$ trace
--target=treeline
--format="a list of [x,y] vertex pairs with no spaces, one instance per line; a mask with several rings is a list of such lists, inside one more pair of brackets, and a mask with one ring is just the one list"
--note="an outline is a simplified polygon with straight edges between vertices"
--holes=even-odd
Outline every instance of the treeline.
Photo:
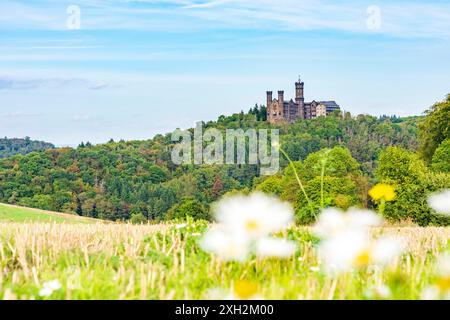
[[[172,140],[170,134],[158,135],[147,141],[110,142],[100,145],[82,144],[77,149],[67,148],[54,149],[23,155],[18,155],[0,160],[0,201],[27,206],[57,211],[72,212],[80,215],[113,220],[158,221],[197,212],[200,217],[208,216],[210,204],[227,192],[254,190],[264,179],[258,176],[259,170],[257,165],[196,166],[192,165],[175,166],[171,161]],[[367,115],[352,116],[348,113],[344,115],[337,113],[333,115],[282,126],[271,126],[264,120],[265,106],[256,106],[247,113],[243,112],[229,116],[220,116],[218,120],[205,123],[205,128],[214,127],[220,130],[239,128],[280,128],[282,146],[294,161],[302,161],[325,148],[339,150],[338,155],[351,160],[351,169],[336,181],[331,174],[329,181],[339,187],[343,196],[331,201],[333,192],[326,196],[326,204],[334,204],[337,200],[344,206],[368,203],[363,195],[370,183],[374,181],[376,161],[381,151],[390,146],[398,146],[414,151],[418,148],[417,136],[420,117],[398,118],[383,117],[379,118]],[[288,164],[283,158],[280,165],[285,169]],[[296,207],[301,207],[302,200],[298,198]],[[314,163],[311,159],[305,163]]]
[[41,151],[49,149],[54,149],[55,147],[53,144],[41,141],[32,140],[28,137],[23,138],[10,138],[4,137],[6,138],[0,138],[0,158],[4,158],[12,156],[18,154],[22,154],[24,155],[33,152],[37,151]]

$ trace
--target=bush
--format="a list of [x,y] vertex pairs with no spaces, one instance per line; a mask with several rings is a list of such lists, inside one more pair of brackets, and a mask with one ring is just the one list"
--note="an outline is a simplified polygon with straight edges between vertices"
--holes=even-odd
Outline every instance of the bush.
[[442,142],[436,150],[433,156],[431,166],[432,170],[438,172],[443,172],[450,173],[450,139],[447,139],[443,142]]
[[397,221],[411,219],[416,223],[422,226],[432,225],[450,225],[450,218],[433,214],[427,203],[428,196],[433,192],[450,187],[450,175],[442,173],[437,174],[429,171],[422,160],[415,154],[398,147],[391,147],[380,153],[379,165],[376,171],[377,178],[380,182],[389,184],[394,186],[397,196],[394,201],[386,203],[384,214],[386,218],[393,221]]
[[185,220],[188,216],[196,220],[209,220],[209,212],[202,203],[194,199],[186,199],[180,204],[178,204],[171,208],[166,215],[166,220],[178,219]]
[[433,156],[436,150],[443,141],[450,138],[450,93],[444,101],[435,104],[430,109],[426,111],[427,116],[423,119],[419,125],[419,129],[420,150],[423,157],[428,163],[431,162]]
[[148,219],[141,213],[137,213],[139,214],[133,214],[131,217],[130,222],[134,224],[143,224],[148,223]]
[[303,164],[306,169],[304,173],[305,177],[309,178],[313,178],[321,175],[321,171],[324,164],[324,176],[344,177],[351,174],[356,174],[360,173],[360,165],[352,156],[348,149],[340,147],[335,147],[331,149],[323,149],[317,152],[310,154],[305,160]]
[[312,210],[302,192],[297,192],[297,200],[294,205],[298,223],[303,224],[309,224],[314,222],[316,217],[319,213],[321,208],[332,206],[344,209],[347,209],[352,206],[358,206],[359,204],[356,187],[355,183],[349,178],[342,178],[325,176],[323,180],[323,204],[322,201],[322,181],[321,177],[317,177],[307,182],[305,189],[308,196],[312,204]]

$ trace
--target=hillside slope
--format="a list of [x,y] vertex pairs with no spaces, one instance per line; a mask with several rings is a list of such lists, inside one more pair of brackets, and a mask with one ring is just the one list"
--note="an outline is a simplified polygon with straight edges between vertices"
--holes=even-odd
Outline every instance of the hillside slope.
[[85,217],[80,217],[75,215],[31,208],[23,207],[12,205],[0,203],[0,222],[40,222],[73,223],[90,223],[101,222],[101,220]]
[[23,154],[23,155],[38,151],[42,151],[56,148],[53,144],[41,141],[32,140],[28,137],[22,138],[8,138],[0,138],[0,158],[4,158],[12,156],[18,154]]
[[[54,211],[75,213],[82,216],[111,220],[127,220],[134,216],[139,220],[161,221],[168,218],[168,212],[176,212],[178,205],[183,204],[207,210],[208,206],[230,190],[252,190],[260,177],[258,165],[189,165],[177,166],[171,160],[171,150],[174,144],[170,134],[155,136],[152,140],[111,142],[100,145],[82,144],[77,148],[60,148],[0,159],[0,202]],[[378,154],[387,147],[394,145],[413,150],[417,148],[417,118],[379,118],[367,115],[353,117],[349,114],[318,118],[286,125],[274,126],[259,120],[253,113],[240,113],[228,117],[222,116],[216,121],[204,122],[204,129],[215,127],[223,133],[227,129],[279,129],[282,146],[294,161],[304,161],[309,155],[322,149],[338,146],[345,147],[358,162],[364,174],[372,178]],[[281,158],[281,168],[288,166],[285,159]]]

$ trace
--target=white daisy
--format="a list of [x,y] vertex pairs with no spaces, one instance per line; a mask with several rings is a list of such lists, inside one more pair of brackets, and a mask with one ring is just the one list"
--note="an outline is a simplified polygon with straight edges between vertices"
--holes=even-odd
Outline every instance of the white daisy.
[[332,272],[343,272],[372,265],[377,265],[382,266],[389,263],[401,253],[401,246],[398,240],[387,238],[382,238],[377,240],[371,241],[368,235],[358,232],[347,232],[323,241],[319,247],[319,255],[323,260],[328,270]]
[[333,208],[328,208],[323,210],[313,228],[315,234],[323,238],[336,236],[342,233],[350,231],[354,232],[357,231],[365,232],[368,228],[381,225],[382,219],[380,216],[369,210],[355,209],[351,209],[345,213],[339,209]]
[[285,239],[281,239],[268,237],[265,237],[257,241],[256,246],[256,252],[257,256],[271,258],[269,257],[287,258],[295,254],[296,248],[296,244],[293,242]]
[[436,276],[433,284],[424,289],[422,293],[422,299],[428,300],[432,300],[441,299],[450,300],[450,253],[447,253],[442,256],[438,258],[436,269]]
[[383,284],[373,286],[366,291],[366,296],[370,299],[377,299],[379,298],[384,299],[388,299],[392,297],[392,292],[390,288],[387,285]]
[[318,266],[311,266],[309,269],[311,270],[309,271],[316,272],[320,271],[320,267]]
[[274,197],[266,195],[260,192],[256,192],[248,196],[240,195],[230,197],[226,197],[217,203],[214,208],[215,216],[218,222],[223,225],[231,231],[235,233],[243,233],[253,239],[256,239],[284,229],[293,222],[294,212],[290,204],[281,201]]
[[200,243],[201,248],[206,251],[213,253],[217,255],[222,259],[228,261],[242,261],[246,260],[250,252],[250,239],[241,233],[228,233],[218,228],[215,228],[208,231],[203,238]]
[[435,210],[437,212],[444,215],[450,215],[450,188],[439,193],[436,193],[432,195],[428,198],[428,202],[431,208]]
[[44,283],[42,288],[39,292],[39,295],[42,297],[48,297],[52,295],[54,291],[60,290],[62,287],[61,283],[57,280],[51,280],[53,281],[46,282]]

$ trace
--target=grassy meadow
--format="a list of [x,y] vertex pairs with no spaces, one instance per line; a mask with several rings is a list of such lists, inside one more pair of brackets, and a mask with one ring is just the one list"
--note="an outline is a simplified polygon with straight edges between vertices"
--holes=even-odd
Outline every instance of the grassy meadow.
[[22,207],[13,205],[5,204],[0,204],[0,222],[47,222],[64,223],[62,222],[71,223],[90,223],[99,222],[99,220],[94,219],[90,218],[77,216],[72,214],[68,214],[43,210],[31,208]]
[[[384,227],[370,229],[371,236],[387,235],[405,239],[406,251],[386,268],[367,268],[333,277],[322,271],[320,261],[315,253],[317,240],[306,227],[292,227],[278,234],[296,242],[298,247],[294,256],[284,260],[252,257],[244,263],[222,261],[200,249],[198,241],[209,226],[206,222],[192,222],[180,225],[167,224],[153,225],[109,224],[96,223],[84,224],[77,223],[73,220],[61,223],[36,220],[28,222],[0,222],[0,299],[218,299],[227,297],[238,282],[244,284],[243,297],[250,298],[250,292],[260,298],[269,299],[420,299],[425,288],[434,282],[434,267],[439,254],[448,248],[450,229],[442,227]],[[39,292],[46,283],[57,280],[59,285],[48,294],[43,296]]]

